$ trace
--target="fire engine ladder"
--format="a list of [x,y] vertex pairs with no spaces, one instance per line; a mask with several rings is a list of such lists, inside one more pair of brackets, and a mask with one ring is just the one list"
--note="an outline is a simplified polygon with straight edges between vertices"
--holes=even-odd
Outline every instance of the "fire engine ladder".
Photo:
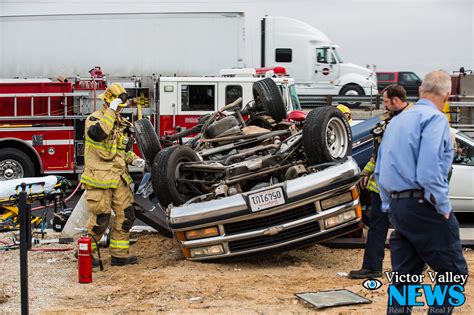
[[[7,94],[0,94],[0,104],[5,104],[5,98],[8,102],[13,97],[13,116],[0,116],[0,121],[25,120],[33,119],[38,120],[76,119],[84,119],[86,115],[84,108],[84,101],[89,95],[89,93],[83,92],[70,92],[68,93],[29,93]],[[30,115],[18,115],[18,98],[30,98]],[[35,114],[35,100],[41,99],[43,98],[47,98],[47,110],[45,113]],[[61,102],[63,109],[60,113],[52,112],[51,99],[54,97],[63,97]],[[78,114],[69,114],[67,110],[71,111],[67,100],[72,97],[74,103],[76,99],[76,103],[74,105],[79,107]]]

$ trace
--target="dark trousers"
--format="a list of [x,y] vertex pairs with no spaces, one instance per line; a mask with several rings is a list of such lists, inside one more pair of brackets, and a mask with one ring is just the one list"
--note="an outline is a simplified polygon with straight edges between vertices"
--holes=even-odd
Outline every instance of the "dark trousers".
[[[390,206],[390,219],[395,229],[390,238],[390,247],[393,273],[421,275],[425,262],[435,271],[441,273],[450,272],[461,275],[467,275],[468,271],[466,262],[463,256],[459,233],[459,225],[455,216],[451,214],[448,220],[436,212],[435,208],[428,202],[419,198],[408,198],[404,199],[392,199]],[[449,306],[447,297],[444,305],[430,307],[429,314],[450,314],[454,308]],[[387,314],[411,314],[411,308],[396,305],[396,300],[393,306],[388,305]],[[398,290],[402,292],[403,283],[394,283]],[[428,284],[431,280],[426,276]]]
[[381,211],[381,199],[378,193],[371,192],[371,207],[369,217],[369,222],[370,226],[368,232],[365,248],[364,257],[362,268],[373,271],[382,271],[382,267],[384,256],[384,251],[385,243],[389,227],[389,221],[388,214]]

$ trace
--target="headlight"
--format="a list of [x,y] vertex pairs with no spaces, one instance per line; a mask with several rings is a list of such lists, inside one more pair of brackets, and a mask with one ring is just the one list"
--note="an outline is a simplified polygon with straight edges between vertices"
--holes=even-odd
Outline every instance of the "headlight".
[[214,245],[212,246],[195,248],[191,248],[190,251],[191,257],[197,257],[210,256],[222,254],[224,253],[224,250],[222,245]]
[[325,228],[327,229],[343,223],[354,219],[357,217],[356,212],[353,210],[349,211],[347,211],[334,216],[328,218],[324,220]]
[[321,201],[321,208],[324,210],[343,204],[353,200],[351,191],[344,193]]
[[185,234],[187,240],[192,240],[217,236],[219,235],[219,232],[218,227],[209,227],[211,228],[206,228],[194,230],[186,231]]

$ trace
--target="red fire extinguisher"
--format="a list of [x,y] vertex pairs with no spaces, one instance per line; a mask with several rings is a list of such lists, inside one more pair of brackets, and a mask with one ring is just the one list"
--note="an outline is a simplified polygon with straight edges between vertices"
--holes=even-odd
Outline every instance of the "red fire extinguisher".
[[92,283],[92,238],[85,234],[78,240],[78,277],[79,283]]
[[92,242],[94,241],[96,245],[98,253],[100,270],[102,271],[103,269],[100,253],[97,242],[93,236],[88,234],[86,229],[81,229],[84,233],[78,241],[78,279],[79,283],[92,283]]

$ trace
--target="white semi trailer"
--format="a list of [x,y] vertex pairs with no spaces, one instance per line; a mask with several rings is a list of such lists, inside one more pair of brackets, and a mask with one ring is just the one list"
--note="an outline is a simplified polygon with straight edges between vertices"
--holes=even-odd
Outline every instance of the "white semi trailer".
[[[245,33],[259,30],[246,30],[244,12],[221,12],[217,13],[111,13],[89,14],[0,15],[0,78],[25,77],[55,77],[59,75],[71,76],[84,73],[94,66],[101,66],[105,73],[117,77],[164,75],[190,76],[217,75],[220,69],[251,67],[257,66],[245,61],[246,52]],[[309,24],[286,17],[265,17],[261,24],[261,67],[285,67],[289,75],[295,79],[298,95],[366,95],[377,94],[376,76],[373,71],[344,61],[338,52],[337,45],[331,42],[327,36]]]
[[158,75],[208,75],[217,74],[221,68],[244,67],[244,14],[239,12],[229,13],[142,13],[120,14],[107,13],[95,14],[72,14],[24,16],[0,16],[0,78],[25,77],[55,77],[62,74],[69,76],[85,73],[94,66],[101,66],[106,73],[115,76],[150,76],[154,73]]

